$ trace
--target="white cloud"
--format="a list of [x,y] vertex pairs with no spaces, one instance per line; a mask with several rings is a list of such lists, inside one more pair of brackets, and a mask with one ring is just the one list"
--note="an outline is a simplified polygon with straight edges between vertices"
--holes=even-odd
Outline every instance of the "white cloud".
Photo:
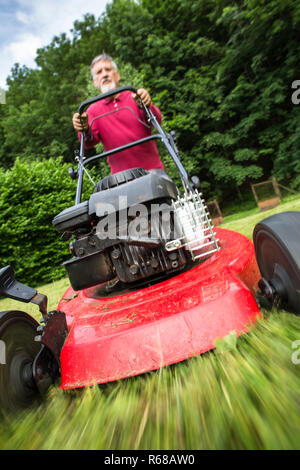
[[8,60],[12,62],[12,65],[17,62],[24,64],[31,67],[35,65],[34,59],[37,49],[43,45],[40,38],[30,33],[26,33],[20,35],[17,40],[12,42],[5,46],[3,50],[3,54]]
[[27,13],[21,11],[17,11],[16,14],[16,19],[20,22],[26,25],[29,25],[31,21],[30,16],[31,15],[25,14]]
[[[1,44],[0,69],[0,87],[5,88],[6,78],[15,62],[32,67],[36,66],[34,60],[37,48],[45,46],[50,43],[53,37],[64,32],[68,34],[75,20],[81,20],[86,13],[94,14],[97,19],[104,12],[105,7],[109,0],[90,0],[87,2],[80,0],[18,0],[18,7],[15,12],[11,12],[9,17],[13,27],[9,28],[6,23],[6,34],[1,40],[5,44]],[[0,24],[4,16],[3,9],[0,13]],[[11,32],[10,36],[6,35],[10,28]]]

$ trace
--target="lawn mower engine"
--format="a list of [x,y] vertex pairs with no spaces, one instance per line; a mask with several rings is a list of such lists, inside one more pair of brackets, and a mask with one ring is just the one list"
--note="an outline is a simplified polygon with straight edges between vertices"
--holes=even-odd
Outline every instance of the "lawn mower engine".
[[135,168],[111,175],[103,179],[95,185],[95,189],[89,200],[66,209],[54,218],[53,224],[63,235],[63,239],[76,238],[70,242],[70,250],[74,257],[64,263],[73,289],[78,291],[117,278],[123,283],[136,285],[150,278],[158,278],[184,269],[189,262],[200,256],[206,255],[209,247],[212,243],[216,245],[211,228],[209,218],[199,194],[195,192],[180,199],[176,185],[163,170],[148,171],[141,168]]

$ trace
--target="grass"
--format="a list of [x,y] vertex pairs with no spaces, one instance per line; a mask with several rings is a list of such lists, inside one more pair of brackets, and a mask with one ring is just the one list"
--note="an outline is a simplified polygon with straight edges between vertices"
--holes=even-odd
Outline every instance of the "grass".
[[226,228],[237,231],[252,239],[252,234],[254,226],[260,221],[264,218],[274,214],[286,211],[300,211],[300,199],[298,195],[296,196],[293,195],[285,198],[283,203],[272,209],[264,212],[260,212],[258,208],[253,209],[228,216],[224,218],[224,223],[222,224],[222,228]]
[[[48,299],[48,311],[55,310],[57,307],[59,301],[69,286],[68,278],[63,278],[61,280],[44,285],[38,288],[38,292],[42,293],[47,295]],[[9,310],[22,310],[34,317],[38,322],[42,318],[37,306],[31,303],[26,304],[18,302],[14,300],[6,298],[0,299],[0,311]]]
[[[66,392],[54,387],[50,389],[46,400],[37,407],[23,412],[11,419],[0,422],[0,449],[145,449],[300,449],[300,366],[291,359],[297,350],[293,349],[293,343],[300,338],[300,318],[294,315],[274,311],[270,314],[264,311],[265,316],[250,333],[239,338],[233,335],[219,341],[214,351],[170,367],[138,377],[84,390]],[[300,199],[294,198],[263,214],[253,210],[243,214],[243,218],[233,217],[225,218],[224,227],[239,231],[250,237],[255,223],[273,213],[288,210],[300,210]],[[40,288],[50,297],[50,308],[54,308],[67,287],[67,279]],[[1,300],[0,310],[23,307],[13,301]],[[36,307],[26,305],[26,310],[36,316]]]

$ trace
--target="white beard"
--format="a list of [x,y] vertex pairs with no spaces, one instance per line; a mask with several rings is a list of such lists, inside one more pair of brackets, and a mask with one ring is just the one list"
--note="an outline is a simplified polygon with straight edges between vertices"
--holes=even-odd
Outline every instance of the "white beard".
[[101,85],[101,92],[104,93],[105,93],[112,90],[116,88],[116,84],[114,80],[111,80],[111,81]]

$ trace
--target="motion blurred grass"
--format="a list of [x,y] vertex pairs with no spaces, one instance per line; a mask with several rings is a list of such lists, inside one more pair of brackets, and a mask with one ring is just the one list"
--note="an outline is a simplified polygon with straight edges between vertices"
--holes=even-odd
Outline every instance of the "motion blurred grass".
[[[238,338],[233,334],[218,342],[215,350],[199,357],[141,376],[103,386],[68,392],[52,387],[41,405],[0,422],[0,449],[161,449],[300,449],[300,365],[293,363],[292,356],[296,351],[293,347],[293,342],[300,339],[300,317],[282,312],[274,311],[270,314],[264,311],[265,318],[258,321],[258,325],[248,334]],[[223,227],[239,231],[250,237],[254,226],[259,220],[274,213],[289,210],[300,210],[300,198],[293,198],[273,210],[262,213],[256,211],[225,219]],[[39,289],[49,295],[50,308],[54,308],[69,283],[65,279]],[[23,307],[12,301],[1,300],[0,310]],[[24,309],[38,318],[35,306],[31,309]]]

